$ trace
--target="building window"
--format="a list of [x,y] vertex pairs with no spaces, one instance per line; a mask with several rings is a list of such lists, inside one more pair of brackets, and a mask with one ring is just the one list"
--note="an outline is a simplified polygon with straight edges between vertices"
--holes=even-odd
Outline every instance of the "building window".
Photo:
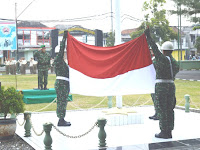
[[45,45],[49,45],[50,41],[50,31],[37,31],[37,44],[40,45],[44,44]]
[[18,37],[17,35],[18,39],[18,45],[22,46],[23,44],[23,31],[18,31]]
[[24,31],[24,45],[30,45],[31,39],[30,31]]

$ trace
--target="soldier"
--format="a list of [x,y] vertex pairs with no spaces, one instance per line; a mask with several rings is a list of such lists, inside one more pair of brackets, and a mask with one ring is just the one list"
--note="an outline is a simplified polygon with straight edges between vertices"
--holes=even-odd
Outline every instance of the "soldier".
[[30,70],[30,74],[33,74],[33,63],[34,59],[32,57],[30,60],[29,66]]
[[25,58],[23,57],[21,61],[21,62],[22,73],[20,74],[26,74],[26,68],[27,62]]
[[[38,72],[39,86],[41,90],[47,90],[48,76],[48,71],[50,68],[50,54],[46,52],[46,50],[45,45],[41,45],[41,49],[40,49],[34,54],[34,58],[36,57],[38,60]],[[44,82],[43,80],[44,77]]]
[[17,62],[14,57],[13,59],[12,57],[12,61],[11,62],[13,66],[12,69],[13,67],[13,74],[16,75],[16,66]]
[[173,50],[173,46],[171,42],[168,41],[163,43],[161,50],[163,50],[163,54],[159,51],[157,46],[150,36],[150,32],[149,28],[145,31],[146,37],[147,35],[147,40],[149,44],[152,48],[155,56],[156,64],[156,76],[155,95],[156,107],[159,119],[159,124],[161,131],[159,134],[155,134],[155,137],[160,138],[169,139],[167,138],[172,138],[172,131],[174,128],[174,110],[176,102],[175,93],[175,86],[174,82],[175,76],[178,72],[179,70],[179,66],[177,62],[172,56],[171,54]]
[[50,61],[51,67],[51,73],[55,72],[54,71],[54,66],[52,65],[54,61],[54,59],[52,57]]
[[36,74],[37,66],[37,61],[33,60],[33,74]]
[[63,37],[63,39],[60,45],[60,50],[55,59],[53,65],[55,68],[56,77],[55,86],[56,91],[57,95],[57,109],[56,111],[58,119],[59,117],[58,126],[71,126],[71,123],[64,120],[66,112],[67,102],[69,101],[67,101],[69,93],[69,69],[67,64],[65,63],[64,58],[64,52],[65,44],[67,36],[67,31],[65,31]]
[[6,70],[6,74],[9,74],[10,70],[9,72],[10,68],[10,63],[9,59],[6,59],[4,63],[5,65]]
[[[157,110],[155,107],[156,107],[155,94],[153,93],[151,93],[151,97],[154,105],[155,110],[155,114],[154,115],[149,117],[149,119],[158,120],[159,120]],[[154,54],[152,49],[150,46],[150,52],[152,57],[152,61],[154,65],[155,70],[156,68],[156,63]],[[157,46],[159,47],[158,43]]]
[[23,58],[21,58],[18,60],[19,66],[20,74],[23,74],[22,62]]

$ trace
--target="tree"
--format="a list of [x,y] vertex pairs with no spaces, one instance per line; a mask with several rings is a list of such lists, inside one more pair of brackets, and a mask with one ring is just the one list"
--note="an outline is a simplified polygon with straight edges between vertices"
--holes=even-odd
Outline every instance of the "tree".
[[179,14],[177,15],[183,14],[185,16],[189,17],[191,22],[198,23],[200,23],[200,17],[196,16],[199,14],[200,14],[200,1],[198,0],[171,0],[178,6],[178,10],[171,10],[171,13],[174,14]]
[[114,46],[115,42],[115,36],[113,32],[109,32],[107,37],[106,40],[106,46],[109,47]]
[[197,52],[200,53],[200,37],[199,37],[196,39],[195,48],[197,48]]
[[145,26],[149,26],[150,29],[152,34],[152,38],[156,41],[154,42],[159,42],[162,40],[163,42],[171,39],[175,39],[177,38],[177,34],[173,31],[171,27],[169,27],[169,22],[166,18],[166,11],[167,10],[163,9],[163,5],[167,2],[164,0],[150,0],[150,2],[149,3],[145,1],[143,5],[143,11],[144,11],[148,14],[146,15],[145,16],[146,22],[143,22],[140,26],[137,31],[131,34],[131,38],[133,39],[139,36],[144,33],[145,27]]

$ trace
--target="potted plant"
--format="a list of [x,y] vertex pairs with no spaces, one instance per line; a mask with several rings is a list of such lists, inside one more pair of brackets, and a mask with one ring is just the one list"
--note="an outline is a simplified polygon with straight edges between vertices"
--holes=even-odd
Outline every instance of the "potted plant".
[[24,112],[24,103],[22,98],[23,98],[22,94],[15,89],[14,87],[10,87],[6,89],[2,86],[0,90],[0,113],[4,115],[2,116],[4,117],[0,118],[0,140],[3,140],[12,138],[14,136],[16,129],[16,118],[14,118],[8,117],[8,114],[12,114],[16,115]]

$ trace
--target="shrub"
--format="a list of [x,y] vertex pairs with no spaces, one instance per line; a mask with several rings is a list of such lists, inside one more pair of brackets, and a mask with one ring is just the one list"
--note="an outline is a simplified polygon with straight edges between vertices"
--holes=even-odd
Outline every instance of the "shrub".
[[0,92],[0,113],[3,113],[4,115],[5,120],[8,114],[13,114],[17,115],[18,113],[22,113],[24,112],[24,108],[23,95],[19,92],[13,87],[10,87],[5,90],[5,89],[2,85]]

